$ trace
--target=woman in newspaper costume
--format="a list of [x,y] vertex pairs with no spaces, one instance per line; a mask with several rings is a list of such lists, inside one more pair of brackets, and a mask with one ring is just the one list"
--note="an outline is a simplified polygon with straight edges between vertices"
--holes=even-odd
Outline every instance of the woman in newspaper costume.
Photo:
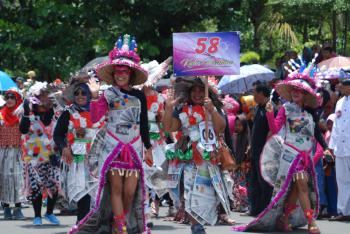
[[91,93],[86,83],[89,78],[88,74],[80,74],[80,77],[73,77],[69,87],[62,93],[66,100],[72,104],[67,110],[62,113],[57,122],[53,137],[56,144],[62,153],[63,165],[61,173],[61,182],[62,188],[69,203],[74,202],[77,204],[77,222],[86,216],[90,209],[90,202],[91,198],[89,193],[93,190],[96,179],[90,176],[89,164],[87,156],[90,151],[91,145],[98,131],[104,125],[104,118],[101,118],[97,123],[92,123],[90,113],[90,107]]
[[[97,122],[102,116],[106,115],[106,125],[100,131],[92,147],[91,154],[95,153],[100,161],[99,170],[99,183],[95,203],[93,208],[86,217],[73,228],[69,233],[111,233],[115,234],[136,233],[142,233],[146,231],[144,211],[145,197],[144,174],[142,162],[143,157],[148,165],[153,166],[152,149],[149,137],[146,97],[140,90],[135,90],[132,86],[139,85],[147,81],[147,72],[139,66],[140,58],[136,52],[137,48],[135,39],[130,40],[130,35],[125,35],[123,39],[119,38],[114,48],[109,54],[109,60],[96,68],[97,76],[113,86],[105,91],[97,101],[99,86],[94,80],[90,80],[89,85],[93,100],[90,107],[92,122]],[[147,150],[143,154],[143,145]]]
[[[5,92],[5,98],[6,102],[4,107],[0,111],[0,188],[0,200],[3,204],[4,212],[4,219],[25,219],[21,210],[21,201],[24,201],[21,197],[21,191],[23,184],[23,177],[22,170],[23,172],[21,142],[21,134],[19,130],[19,119],[15,112],[22,102],[22,97],[18,90],[12,89]],[[10,203],[14,203],[15,207],[12,214],[10,207]]]
[[[217,141],[216,135],[220,135],[224,132],[226,124],[225,119],[221,111],[222,104],[213,90],[209,88],[209,97],[205,99],[205,90],[204,83],[201,78],[189,77],[191,78],[177,78],[175,85],[176,98],[173,91],[169,92],[168,97],[165,103],[165,112],[163,122],[165,131],[173,132],[181,130],[182,136],[174,147],[167,150],[166,155],[167,159],[172,161],[169,178],[177,178],[179,183],[183,173],[184,192],[185,204],[185,210],[191,217],[192,224],[191,229],[193,234],[201,234],[205,233],[203,226],[205,224],[215,225],[217,221],[218,215],[217,208],[220,202],[225,209],[226,213],[229,213],[229,205],[228,195],[223,182],[221,172],[216,157],[216,149]],[[208,113],[208,142],[205,136],[205,126],[206,110]],[[180,105],[180,101],[186,101]]]
[[53,131],[56,121],[52,104],[49,95],[49,88],[46,82],[36,82],[28,91],[29,99],[24,101],[23,107],[24,113],[21,119],[19,126],[23,141],[22,146],[24,165],[24,192],[28,200],[32,201],[35,215],[33,222],[34,225],[42,225],[41,211],[42,205],[42,194],[46,191],[48,195],[47,210],[44,218],[52,224],[59,225],[59,221],[53,213],[54,208],[58,193],[60,191],[59,174],[59,166],[60,160],[55,150],[55,146],[52,139]]
[[[148,63],[142,64],[141,67],[148,71],[148,78],[145,83],[136,87],[142,90],[146,96],[147,104],[150,138],[152,146],[152,152],[154,163],[153,167],[148,167],[144,162],[145,182],[146,186],[150,189],[149,193],[153,199],[153,204],[158,204],[160,197],[167,193],[168,184],[167,179],[168,163],[165,157],[165,150],[166,142],[165,135],[162,129],[161,123],[164,109],[164,99],[162,95],[152,88],[167,72],[171,58],[169,58],[160,64],[154,60]],[[147,199],[146,210],[147,226],[152,228],[153,224],[150,220],[151,213],[148,201],[151,199]],[[158,215],[157,208],[159,206],[155,206],[155,210],[152,206],[152,212],[154,215]]]
[[[298,73],[293,72],[288,79],[280,83],[276,86],[276,90],[282,98],[288,101],[281,108],[275,119],[272,104],[268,103],[266,107],[270,131],[275,134],[266,144],[262,153],[261,164],[261,169],[262,175],[266,181],[270,183],[274,188],[272,200],[265,210],[259,214],[257,218],[245,226],[235,227],[234,229],[240,231],[247,231],[260,230],[271,231],[275,229],[283,231],[292,231],[293,228],[301,227],[308,224],[308,230],[310,234],[318,234],[320,231],[315,222],[319,207],[318,200],[318,193],[314,165],[311,157],[312,153],[315,149],[315,140],[317,140],[325,150],[327,146],[320,131],[317,118],[313,111],[319,104],[317,96],[315,92],[316,85],[314,79],[310,78],[308,72]],[[283,138],[277,135],[277,134],[283,126],[285,131]]]

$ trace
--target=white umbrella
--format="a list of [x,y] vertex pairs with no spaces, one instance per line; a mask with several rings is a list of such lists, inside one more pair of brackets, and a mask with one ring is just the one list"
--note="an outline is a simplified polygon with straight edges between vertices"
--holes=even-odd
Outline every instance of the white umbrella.
[[270,81],[275,78],[273,71],[261,65],[258,64],[246,65],[240,67],[240,75],[227,75],[223,76],[218,85],[218,87],[222,92],[224,94],[239,94],[244,93],[252,89],[253,83],[258,80],[263,81]]

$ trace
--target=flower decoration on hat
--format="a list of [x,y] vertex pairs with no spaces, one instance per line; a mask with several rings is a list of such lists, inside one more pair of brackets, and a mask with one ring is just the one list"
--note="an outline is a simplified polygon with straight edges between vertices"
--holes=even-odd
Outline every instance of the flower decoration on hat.
[[317,84],[315,78],[316,71],[315,60],[318,55],[319,54],[315,54],[315,56],[311,62],[307,65],[302,62],[301,61],[301,65],[294,61],[293,59],[288,62],[290,66],[294,71],[287,67],[284,68],[290,72],[287,79],[281,82],[276,85],[276,90],[279,95],[284,99],[288,101],[292,101],[291,92],[294,89],[304,90],[305,94],[304,104],[310,107],[315,108],[320,105],[320,98],[316,92]]
[[96,69],[96,72],[99,79],[104,81],[110,84],[114,84],[114,74],[116,66],[125,66],[129,67],[132,71],[131,78],[131,85],[139,85],[143,83],[147,80],[148,74],[146,70],[140,66],[140,58],[137,52],[137,45],[135,37],[131,38],[130,35],[125,34],[123,38],[119,37],[116,43],[114,48],[109,52],[109,60],[98,65]]

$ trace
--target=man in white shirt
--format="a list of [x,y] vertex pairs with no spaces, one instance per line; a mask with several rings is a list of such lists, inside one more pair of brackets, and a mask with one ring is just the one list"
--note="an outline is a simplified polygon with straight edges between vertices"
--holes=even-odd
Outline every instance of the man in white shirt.
[[334,123],[330,140],[329,146],[333,151],[335,156],[336,172],[336,177],[338,188],[338,194],[337,209],[339,215],[329,220],[332,221],[350,221],[350,80],[343,80],[340,86],[340,91],[344,96],[337,102],[335,111],[336,119]]

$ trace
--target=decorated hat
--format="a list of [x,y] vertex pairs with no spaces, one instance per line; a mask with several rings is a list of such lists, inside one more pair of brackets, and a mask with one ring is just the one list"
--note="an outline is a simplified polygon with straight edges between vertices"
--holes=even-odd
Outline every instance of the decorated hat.
[[144,85],[145,86],[152,86],[155,84],[162,78],[166,75],[169,68],[169,64],[171,63],[172,59],[172,57],[168,57],[166,60],[159,64],[158,61],[154,60],[148,63],[143,63],[141,66],[142,68],[148,72],[148,77],[146,82],[141,85],[137,86],[136,88],[142,89]]
[[130,36],[126,34],[123,38],[119,37],[116,43],[114,48],[109,53],[109,60],[97,66],[96,70],[98,78],[110,84],[114,84],[114,70],[116,65],[122,66],[126,66],[130,67],[133,72],[131,79],[131,85],[135,86],[143,83],[147,80],[148,72],[140,66],[140,58],[137,52],[137,46],[135,38],[130,39]]
[[315,60],[318,55],[316,52],[315,56],[309,64],[302,63],[300,64],[294,61],[293,59],[289,61],[290,68],[286,68],[289,73],[287,79],[283,81],[278,83],[275,88],[280,97],[288,101],[292,101],[291,91],[294,89],[299,89],[304,91],[305,98],[304,99],[304,104],[309,107],[313,108],[317,108],[320,104],[320,99],[317,94],[316,91],[317,86],[315,76],[317,71],[317,67],[315,65]]
[[68,87],[62,92],[63,99],[67,102],[68,102],[67,104],[74,102],[74,92],[80,84],[86,84],[89,80],[91,76],[90,77],[90,73],[79,71],[79,72],[73,75],[70,80],[69,83]]
[[293,78],[290,78],[277,84],[276,86],[276,90],[279,95],[284,99],[288,101],[292,101],[291,91],[294,89],[299,89],[305,91],[304,95],[305,95],[304,103],[308,106],[314,108],[318,107],[319,105],[319,99],[315,91],[316,87],[316,85],[313,79],[307,76],[301,74]]
[[[204,80],[209,78],[201,77],[192,77],[188,76],[190,77],[177,77],[175,81],[174,87],[175,91],[175,96],[180,97],[182,101],[184,101],[188,102],[190,97],[191,89],[196,86],[203,87],[204,89],[205,85]],[[208,92],[209,96],[212,100],[214,105],[219,108],[221,108],[223,104],[222,103],[219,99],[218,95],[217,86],[217,81],[210,79],[208,81]]]

